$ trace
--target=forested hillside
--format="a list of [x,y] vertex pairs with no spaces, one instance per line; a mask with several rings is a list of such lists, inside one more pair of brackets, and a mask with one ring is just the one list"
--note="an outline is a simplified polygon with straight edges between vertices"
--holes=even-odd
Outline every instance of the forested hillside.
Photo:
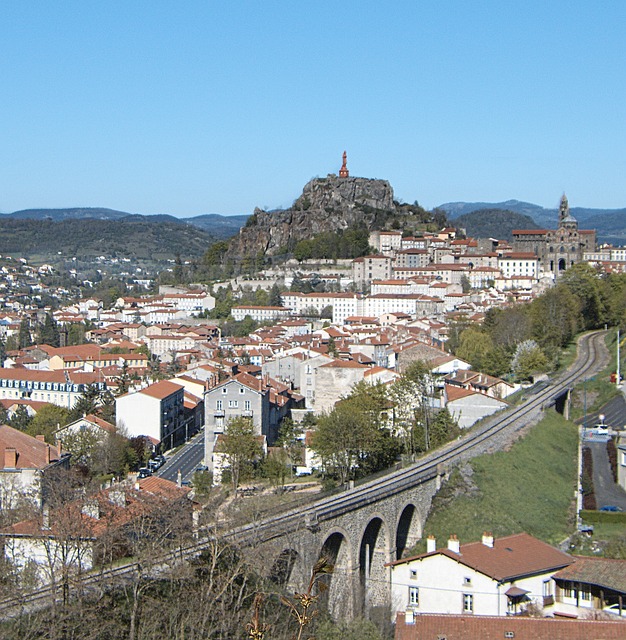
[[539,227],[529,216],[504,209],[482,209],[458,217],[453,221],[455,227],[465,229],[468,237],[479,238],[493,238],[511,241],[513,229],[538,229]]
[[142,216],[128,216],[119,220],[86,219],[53,221],[49,219],[37,220],[28,219],[20,220],[0,217],[0,254],[13,254],[29,258],[35,257],[44,258],[58,255],[84,257],[104,255],[108,256],[160,260],[173,259],[178,255],[194,258],[202,255],[216,239],[206,232],[187,224],[170,221],[151,220]]

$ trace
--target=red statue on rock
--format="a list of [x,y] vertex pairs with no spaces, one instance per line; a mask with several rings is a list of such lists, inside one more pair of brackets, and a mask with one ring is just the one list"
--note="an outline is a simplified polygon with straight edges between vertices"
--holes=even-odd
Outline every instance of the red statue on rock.
[[343,162],[341,168],[339,172],[339,177],[341,178],[345,178],[349,177],[349,172],[347,168],[347,154],[345,150],[343,153]]

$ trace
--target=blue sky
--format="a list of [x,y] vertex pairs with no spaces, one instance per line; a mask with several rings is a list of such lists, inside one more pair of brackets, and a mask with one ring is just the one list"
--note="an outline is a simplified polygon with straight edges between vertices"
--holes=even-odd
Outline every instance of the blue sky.
[[554,208],[565,191],[572,206],[626,208],[626,1],[483,1],[311,2],[123,1],[89,2],[5,0],[0,6],[0,212],[36,207],[102,206],[138,213],[168,213],[178,216],[249,213],[255,208],[289,207],[309,178],[338,172],[345,148],[351,175],[389,179],[397,198],[431,208],[447,201],[498,201],[514,198]]

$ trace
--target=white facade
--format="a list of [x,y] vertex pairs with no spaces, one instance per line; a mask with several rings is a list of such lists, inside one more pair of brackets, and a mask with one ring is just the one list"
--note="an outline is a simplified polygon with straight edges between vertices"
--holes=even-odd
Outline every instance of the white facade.
[[539,274],[539,259],[536,255],[527,253],[510,253],[502,256],[498,258],[498,266],[505,278],[513,278],[519,276],[524,276],[532,278],[537,278]]
[[235,321],[243,321],[247,315],[253,320],[257,322],[270,322],[286,316],[290,314],[291,309],[287,307],[269,306],[259,306],[248,305],[244,306],[237,306],[232,308],[231,313]]

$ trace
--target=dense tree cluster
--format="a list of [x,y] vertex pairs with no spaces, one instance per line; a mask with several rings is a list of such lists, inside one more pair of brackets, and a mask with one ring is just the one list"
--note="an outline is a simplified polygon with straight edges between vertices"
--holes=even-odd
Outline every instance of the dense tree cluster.
[[471,363],[473,368],[500,377],[509,375],[519,380],[527,380],[535,373],[545,371],[556,363],[562,348],[569,344],[577,332],[611,326],[626,328],[626,274],[603,275],[586,263],[579,263],[564,273],[555,286],[525,305],[516,304],[503,308],[492,308],[486,314],[484,324],[452,327],[450,345],[457,355]]
[[417,455],[439,446],[458,436],[460,431],[456,422],[446,409],[435,409],[433,399],[436,392],[427,366],[422,362],[416,362],[392,385],[360,383],[354,386],[349,395],[338,403],[332,411],[320,417],[313,435],[312,447],[320,457],[326,473],[340,483],[367,475],[392,466],[402,455],[411,460]]

